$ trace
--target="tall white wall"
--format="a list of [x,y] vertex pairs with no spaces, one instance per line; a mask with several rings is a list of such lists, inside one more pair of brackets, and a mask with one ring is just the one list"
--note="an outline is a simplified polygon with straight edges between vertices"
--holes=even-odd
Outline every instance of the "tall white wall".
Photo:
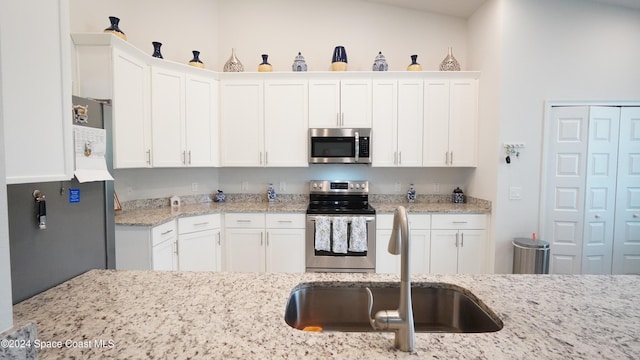
[[[547,100],[604,101],[640,100],[640,15],[640,11],[579,0],[502,0],[502,57],[500,76],[500,142],[525,142],[526,146],[519,159],[514,159],[510,166],[498,158],[497,177],[497,196],[494,204],[496,237],[496,272],[510,272],[512,259],[512,237],[527,236],[540,231],[539,219],[541,182],[540,175],[542,167],[544,105]],[[509,200],[509,186],[522,187],[523,200]]]

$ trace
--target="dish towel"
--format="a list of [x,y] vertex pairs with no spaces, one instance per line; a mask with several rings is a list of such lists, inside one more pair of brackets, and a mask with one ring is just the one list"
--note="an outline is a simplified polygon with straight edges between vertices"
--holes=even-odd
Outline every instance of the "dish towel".
[[347,248],[348,226],[348,218],[344,217],[334,217],[333,220],[333,247],[332,251],[335,253],[347,253]]
[[349,247],[349,251],[356,252],[367,252],[367,234],[366,219],[363,217],[352,217],[351,232]]
[[317,216],[315,222],[315,250],[324,251],[331,251],[330,245],[331,229],[331,223],[329,217],[321,216]]

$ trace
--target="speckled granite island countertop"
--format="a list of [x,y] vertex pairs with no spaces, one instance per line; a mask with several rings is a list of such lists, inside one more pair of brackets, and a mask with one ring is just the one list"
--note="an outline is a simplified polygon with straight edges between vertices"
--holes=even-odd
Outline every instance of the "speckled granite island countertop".
[[286,359],[387,359],[391,358],[486,359],[634,359],[640,358],[640,276],[470,275],[415,275],[413,281],[452,283],[468,289],[501,318],[505,327],[498,332],[469,334],[445,333],[416,333],[415,353],[409,354],[392,349],[393,333],[374,333],[306,332],[290,328],[284,321],[285,305],[292,289],[299,283],[313,281],[371,281],[375,282],[398,281],[398,275],[365,274],[257,274],[93,270],[13,306],[15,322],[34,320],[37,324],[38,341],[42,344],[62,344],[62,348],[39,348],[39,359],[75,358],[80,359]]

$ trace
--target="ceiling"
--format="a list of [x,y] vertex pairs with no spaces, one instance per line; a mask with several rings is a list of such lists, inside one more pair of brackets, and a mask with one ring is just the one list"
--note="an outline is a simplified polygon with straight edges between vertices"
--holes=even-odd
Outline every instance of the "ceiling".
[[[366,1],[385,4],[405,8],[465,18],[469,17],[488,0],[366,0]],[[626,7],[631,9],[640,10],[640,0],[581,0],[584,1],[591,1],[610,5]]]

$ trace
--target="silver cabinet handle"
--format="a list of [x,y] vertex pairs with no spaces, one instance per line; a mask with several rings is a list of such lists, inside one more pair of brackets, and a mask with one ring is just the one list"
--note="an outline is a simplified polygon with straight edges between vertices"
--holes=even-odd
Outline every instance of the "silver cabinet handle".
[[221,244],[221,233],[218,233],[217,236],[217,243],[219,247]]
[[453,224],[465,224],[469,222],[466,221],[452,221]]
[[192,157],[191,150],[189,150],[188,153],[188,164],[191,165],[192,161]]
[[640,215],[636,213],[635,213],[631,216],[634,218],[638,218]]
[[394,157],[393,164],[396,165],[397,165],[397,152],[394,152]]
[[336,124],[339,128],[340,124],[340,113],[336,113]]
[[600,219],[600,215],[599,214],[595,214],[595,216],[594,216],[596,219]]
[[269,246],[269,234],[267,231],[266,238],[266,245]]
[[398,152],[398,165],[401,165],[402,163],[401,156],[402,152],[400,152],[402,151]]
[[150,166],[151,164],[151,150],[149,149],[146,152],[147,162]]
[[269,164],[268,163],[268,152],[265,152],[265,165]]
[[453,152],[450,152],[450,161],[449,165],[453,165]]
[[202,222],[200,223],[195,223],[194,226],[198,226],[207,225],[210,223],[208,222]]
[[291,223],[294,221],[288,220],[278,220],[278,223]]
[[341,116],[341,126],[344,126],[344,114],[342,111]]
[[172,230],[174,229],[171,229],[166,231],[161,233],[161,235],[166,235],[174,231]]
[[263,237],[264,235],[261,231],[261,241],[260,246],[263,246]]
[[456,235],[455,246],[458,247],[459,241],[459,233],[456,233]]
[[464,245],[464,233],[462,233],[461,236],[461,247],[465,246]]
[[251,223],[251,220],[243,219],[239,219],[237,220],[236,221],[236,222],[241,223]]

